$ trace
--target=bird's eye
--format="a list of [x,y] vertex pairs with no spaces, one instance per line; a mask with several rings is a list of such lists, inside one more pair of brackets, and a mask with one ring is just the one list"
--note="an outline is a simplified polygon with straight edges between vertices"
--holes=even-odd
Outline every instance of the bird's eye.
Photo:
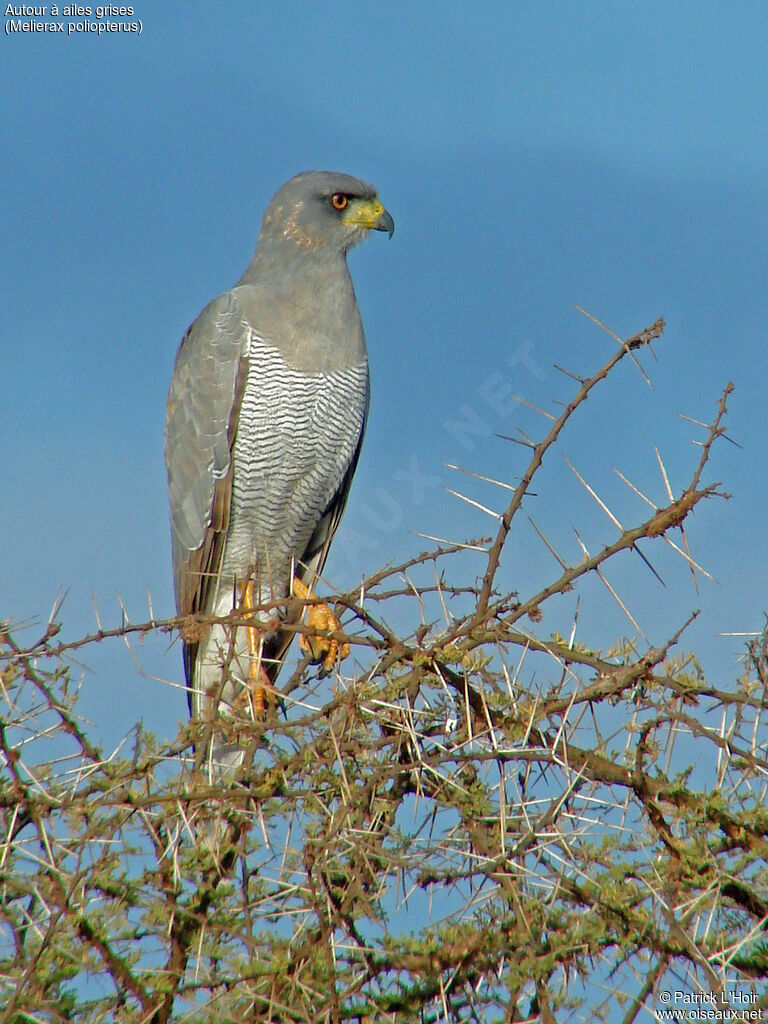
[[331,198],[331,202],[334,208],[340,211],[346,208],[349,200],[347,195],[343,193],[335,193]]

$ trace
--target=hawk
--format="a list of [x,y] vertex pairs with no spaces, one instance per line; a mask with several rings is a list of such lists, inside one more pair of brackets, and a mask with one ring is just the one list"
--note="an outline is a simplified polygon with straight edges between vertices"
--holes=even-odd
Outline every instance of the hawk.
[[[179,616],[225,617],[235,609],[254,613],[249,626],[202,625],[184,634],[183,655],[191,716],[218,720],[208,757],[219,771],[239,765],[242,751],[225,729],[226,719],[238,705],[261,717],[293,634],[282,627],[297,623],[301,610],[286,599],[311,597],[344,509],[362,444],[369,401],[369,377],[364,333],[346,255],[373,230],[394,233],[394,223],[371,185],[346,174],[312,170],[295,176],[282,186],[267,205],[253,259],[235,286],[209,303],[185,333],[177,352],[168,398],[165,435],[176,605]],[[349,646],[330,637],[299,637],[303,647],[328,671]],[[340,628],[327,605],[315,604],[308,608],[309,625],[328,633]]]

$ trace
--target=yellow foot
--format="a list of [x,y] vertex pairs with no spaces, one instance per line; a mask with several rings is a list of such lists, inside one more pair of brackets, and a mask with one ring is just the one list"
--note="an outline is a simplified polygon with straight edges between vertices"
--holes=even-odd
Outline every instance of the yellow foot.
[[252,659],[250,664],[248,685],[238,695],[235,702],[236,706],[244,710],[250,710],[255,721],[262,721],[266,718],[268,702],[274,701],[276,692],[265,670],[257,661]]
[[[299,645],[302,651],[309,656],[314,663],[322,663],[321,673],[325,674],[331,672],[338,658],[342,660],[350,656],[350,645],[345,641],[340,643],[334,638],[316,634],[340,632],[341,628],[338,620],[327,604],[321,603],[308,606],[306,610],[306,624],[314,633],[310,635],[299,634]],[[294,577],[293,586],[293,594],[303,600],[314,599],[315,595],[311,591],[298,577]]]
[[[275,691],[261,660],[263,636],[272,626],[271,622],[264,627],[250,626],[245,627],[249,653],[249,678],[247,688],[242,691],[237,700],[239,706],[251,709],[256,720],[262,720],[266,718],[267,695],[274,695]],[[254,586],[252,580],[243,586],[242,597],[243,609],[250,612],[254,609]]]

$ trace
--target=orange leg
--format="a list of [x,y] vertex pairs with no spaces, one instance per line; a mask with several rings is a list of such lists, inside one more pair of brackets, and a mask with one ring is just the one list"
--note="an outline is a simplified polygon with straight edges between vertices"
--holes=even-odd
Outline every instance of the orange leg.
[[[266,695],[271,686],[268,676],[261,662],[259,631],[256,626],[245,626],[249,656],[249,689],[251,696],[254,713],[257,719],[264,719],[266,715]],[[243,609],[248,612],[252,612],[254,608],[254,583],[250,579],[243,589]]]
[[[338,658],[344,659],[350,656],[350,645],[345,641],[340,643],[335,639],[325,636],[299,634],[299,645],[304,653],[309,654],[313,662],[322,663],[322,673],[331,672]],[[338,620],[327,604],[322,603],[306,607],[306,624],[319,633],[338,632],[342,629]],[[293,594],[302,600],[315,599],[314,595],[306,584],[297,577],[293,579]]]

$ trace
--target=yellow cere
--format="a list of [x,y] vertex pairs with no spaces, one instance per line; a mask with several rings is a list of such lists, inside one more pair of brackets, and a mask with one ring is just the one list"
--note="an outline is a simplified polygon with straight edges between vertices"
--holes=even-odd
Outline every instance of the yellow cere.
[[346,225],[354,225],[366,228],[374,228],[378,220],[385,211],[384,206],[376,199],[352,202],[350,213],[342,222]]

